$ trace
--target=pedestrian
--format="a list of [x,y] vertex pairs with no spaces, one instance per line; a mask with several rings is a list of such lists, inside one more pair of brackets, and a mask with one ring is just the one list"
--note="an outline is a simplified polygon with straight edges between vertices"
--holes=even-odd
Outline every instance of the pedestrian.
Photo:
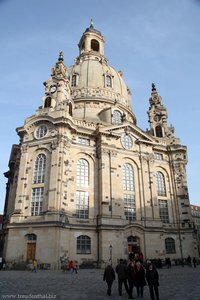
[[73,266],[73,261],[71,260],[69,264],[69,270],[71,274],[72,272],[72,275],[74,271]]
[[142,264],[143,262],[143,257],[144,257],[142,252],[140,252],[138,259]]
[[166,261],[167,268],[171,268],[171,261],[169,257],[167,259],[166,257],[165,263]]
[[187,263],[190,267],[191,265],[192,267],[191,260],[190,254],[187,258]]
[[2,260],[2,268],[4,272],[6,268],[6,262],[4,258]]
[[142,265],[138,260],[135,265],[135,282],[136,286],[137,294],[138,297],[142,297],[143,299],[143,295],[144,287],[146,284],[145,275],[145,271]]
[[134,299],[133,294],[133,288],[135,285],[135,273],[134,264],[134,260],[130,260],[130,262],[127,268],[127,274],[129,286],[129,299]]
[[149,288],[149,289],[151,300],[159,300],[159,288],[158,290],[159,284],[159,275],[156,269],[152,264],[153,263],[149,263],[147,266],[146,273],[146,278]]
[[111,296],[112,285],[114,280],[115,280],[115,272],[111,264],[112,263],[108,263],[108,264],[105,268],[103,278],[104,282],[105,280],[107,284],[107,295],[110,296]]
[[196,268],[196,258],[194,256],[193,261],[194,268]]
[[128,295],[129,295],[129,288],[127,282],[127,267],[124,261],[122,260],[124,259],[120,259],[120,261],[118,265],[116,267],[116,272],[118,275],[118,288],[119,296],[122,296],[122,284],[124,284],[124,286]]
[[73,272],[77,274],[78,273],[76,263],[74,260],[73,265]]
[[33,261],[33,272],[36,273],[37,271],[37,260],[35,258]]

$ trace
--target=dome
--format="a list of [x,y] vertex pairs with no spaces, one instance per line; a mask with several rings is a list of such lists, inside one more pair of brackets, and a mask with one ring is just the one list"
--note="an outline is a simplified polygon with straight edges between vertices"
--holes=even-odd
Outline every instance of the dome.
[[[70,80],[72,95],[73,100],[75,104],[75,111],[74,116],[83,119],[87,117],[89,119],[96,122],[101,122],[103,119],[106,123],[110,123],[114,109],[119,109],[124,120],[136,123],[136,119],[131,109],[131,93],[124,81],[122,72],[116,70],[108,64],[108,61],[104,55],[104,45],[105,41],[100,31],[96,30],[93,25],[86,29],[82,36],[78,45],[79,47],[79,55],[76,60],[74,65],[68,69]],[[110,116],[108,119],[108,109],[110,112]]]
[[88,98],[94,97],[94,99],[100,99],[106,101],[106,100],[119,103],[125,106],[130,109],[130,92],[124,81],[122,76],[122,72],[116,71],[113,67],[109,66],[105,60],[99,59],[99,57],[94,55],[94,57],[85,57],[77,60],[77,63],[71,67],[69,71],[71,79],[71,84],[72,92],[74,100],[82,99],[84,93],[84,97]]

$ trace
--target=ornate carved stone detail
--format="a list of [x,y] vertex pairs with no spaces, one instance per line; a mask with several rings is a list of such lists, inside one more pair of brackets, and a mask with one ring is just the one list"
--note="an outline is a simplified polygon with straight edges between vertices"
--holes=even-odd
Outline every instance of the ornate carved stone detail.
[[72,96],[74,100],[75,100],[79,98],[85,97],[103,98],[112,100],[119,103],[127,106],[128,105],[128,101],[118,93],[113,92],[106,89],[94,88],[83,88],[79,89],[74,89],[72,92]]
[[21,152],[24,153],[28,151],[29,145],[28,144],[24,144],[22,145],[21,146]]

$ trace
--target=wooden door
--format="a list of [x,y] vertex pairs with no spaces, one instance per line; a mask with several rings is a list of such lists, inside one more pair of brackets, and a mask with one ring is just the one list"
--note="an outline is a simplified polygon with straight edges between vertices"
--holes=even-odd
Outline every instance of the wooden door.
[[28,261],[32,260],[31,261],[35,259],[36,245],[36,243],[27,243],[27,261]]

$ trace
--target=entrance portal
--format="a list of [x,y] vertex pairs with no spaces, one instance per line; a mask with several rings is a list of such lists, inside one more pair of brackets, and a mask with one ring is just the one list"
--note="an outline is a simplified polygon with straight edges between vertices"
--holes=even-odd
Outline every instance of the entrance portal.
[[27,261],[33,261],[35,258],[36,247],[36,243],[27,243]]
[[140,239],[138,237],[134,236],[130,236],[127,238],[128,246],[128,251],[129,259],[133,259],[136,255],[139,255],[141,251],[140,244]]

